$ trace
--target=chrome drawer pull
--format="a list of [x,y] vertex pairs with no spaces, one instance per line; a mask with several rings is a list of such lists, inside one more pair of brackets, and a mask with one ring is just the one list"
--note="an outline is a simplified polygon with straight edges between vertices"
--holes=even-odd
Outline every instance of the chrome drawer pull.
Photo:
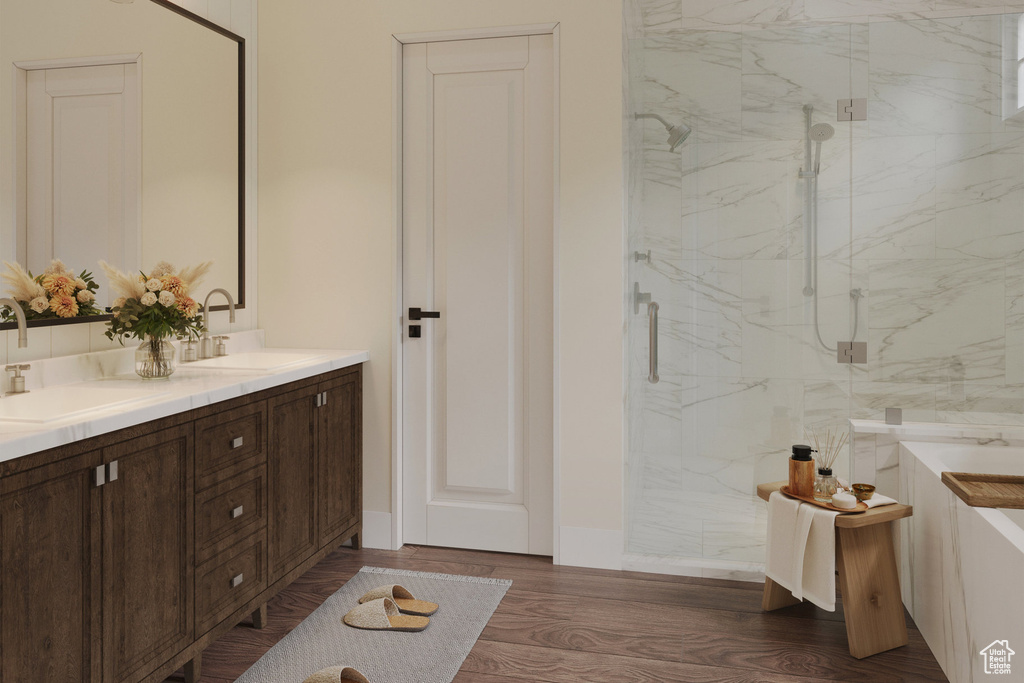
[[240,505],[240,506],[234,508],[231,512],[231,518],[236,519],[242,515],[244,511],[244,506]]
[[243,581],[243,575],[241,573],[231,579],[231,588],[234,588],[240,585]]
[[244,437],[240,436],[233,439],[231,443],[231,448],[236,449],[242,446],[244,442]]

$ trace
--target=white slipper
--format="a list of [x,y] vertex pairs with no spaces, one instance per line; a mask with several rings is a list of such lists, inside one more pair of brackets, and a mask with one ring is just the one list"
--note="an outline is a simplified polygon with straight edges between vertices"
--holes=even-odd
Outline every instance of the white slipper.
[[366,677],[354,668],[345,666],[335,666],[323,669],[311,675],[302,683],[338,683],[348,681],[359,683],[370,683]]

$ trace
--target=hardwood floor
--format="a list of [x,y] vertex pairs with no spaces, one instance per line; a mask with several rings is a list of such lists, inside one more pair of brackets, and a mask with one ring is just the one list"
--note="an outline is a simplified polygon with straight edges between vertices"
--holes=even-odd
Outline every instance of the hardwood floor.
[[848,653],[841,601],[834,614],[804,604],[770,613],[761,611],[761,584],[626,572],[553,566],[548,558],[426,547],[407,546],[399,551],[338,549],[269,602],[267,628],[257,631],[246,623],[235,628],[203,653],[202,682],[215,683],[233,681],[364,565],[512,579],[513,584],[455,678],[455,683],[519,683],[526,680],[554,683],[654,683],[692,681],[720,682],[843,681],[887,682],[947,680],[908,615],[910,645],[858,661]]

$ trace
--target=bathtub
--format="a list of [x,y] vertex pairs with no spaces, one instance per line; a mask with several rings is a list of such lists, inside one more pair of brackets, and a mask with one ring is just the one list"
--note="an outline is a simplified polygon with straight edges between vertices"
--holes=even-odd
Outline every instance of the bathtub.
[[[973,508],[965,504],[941,482],[941,471],[1024,475],[1024,448],[916,442],[901,442],[899,451],[900,501],[914,506],[914,513],[900,527],[900,579],[904,603],[948,679],[954,683],[963,683],[995,680],[1024,681],[1024,510]],[[1009,671],[996,663],[996,651],[1004,646],[1014,653],[1008,657]]]

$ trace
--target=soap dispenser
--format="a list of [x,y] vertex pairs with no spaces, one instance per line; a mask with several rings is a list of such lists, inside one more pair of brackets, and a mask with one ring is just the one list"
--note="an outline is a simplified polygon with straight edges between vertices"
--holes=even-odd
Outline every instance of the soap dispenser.
[[814,492],[815,472],[812,454],[815,450],[807,445],[792,445],[792,457],[789,462],[789,473],[788,490],[793,496],[811,497]]

